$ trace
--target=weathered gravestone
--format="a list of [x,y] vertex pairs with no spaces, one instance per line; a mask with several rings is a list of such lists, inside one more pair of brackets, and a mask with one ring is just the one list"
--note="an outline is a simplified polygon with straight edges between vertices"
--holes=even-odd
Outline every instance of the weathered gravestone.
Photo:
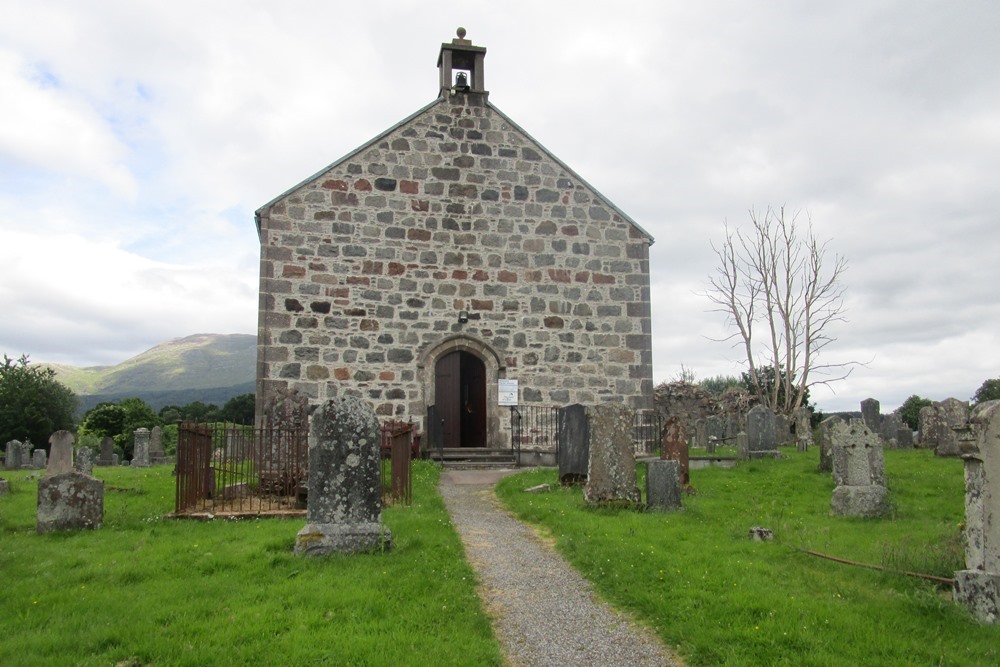
[[689,450],[684,422],[676,415],[666,419],[661,450],[661,459],[678,461],[679,467],[680,483],[684,486],[689,485]]
[[737,458],[744,461],[750,458],[747,432],[741,431],[737,434],[736,438]]
[[134,430],[134,449],[133,458],[131,464],[134,467],[150,467],[149,447],[150,443],[150,429],[142,428]]
[[308,486],[307,476],[311,458],[308,436],[310,428],[309,401],[307,396],[294,389],[278,389],[265,406],[263,427],[267,432],[280,436],[267,438],[260,451],[254,453],[258,458],[257,465],[262,483],[274,484],[274,480],[283,480],[293,486],[297,483],[304,487]]
[[73,471],[73,449],[74,437],[71,432],[64,430],[60,430],[51,435],[49,441],[51,455],[47,463],[46,475],[57,475]]
[[47,474],[38,481],[37,522],[36,528],[38,533],[66,530],[93,529],[100,527],[103,521],[103,482],[90,476],[75,472],[67,472],[53,475]]
[[64,430],[55,432],[50,438],[50,454],[46,474],[39,480],[38,487],[36,529],[38,533],[65,530],[92,529],[100,527],[103,521],[103,482],[73,470],[73,434]]
[[701,418],[696,420],[694,426],[694,447],[708,450],[708,434],[707,425],[705,419]]
[[9,482],[6,479],[0,478],[0,496],[7,494],[10,492]]
[[919,442],[920,448],[936,449],[938,442],[938,434],[940,430],[939,420],[940,416],[938,408],[933,405],[921,407],[918,414],[918,426]]
[[965,430],[968,424],[969,416],[969,403],[953,398],[949,398],[934,405],[938,410],[938,433],[935,454],[939,456],[960,456],[962,452],[959,440],[959,431]]
[[895,434],[896,448],[899,449],[911,449],[914,447],[913,432],[910,428],[906,426],[898,427]]
[[159,426],[155,426],[150,432],[149,443],[149,460],[152,465],[159,465],[166,462],[166,458],[163,443],[163,429]]
[[770,458],[780,458],[780,453],[777,449],[777,444],[775,432],[775,415],[770,409],[762,405],[756,405],[747,414],[747,443],[749,459]]
[[637,485],[634,451],[632,440],[634,412],[623,404],[604,403],[587,409],[591,438],[589,451],[587,484],[584,489],[584,499],[589,504],[625,502],[638,504],[641,500],[641,493]]
[[36,449],[32,451],[31,466],[36,469],[45,469],[48,461],[48,453],[43,449]]
[[819,423],[819,443],[820,457],[819,470],[822,472],[833,472],[833,426],[839,423],[843,423],[842,418],[835,416],[830,416]]
[[883,449],[879,436],[868,428],[862,419],[852,419],[848,422],[834,423],[831,429],[833,440],[833,477],[836,485],[830,505],[835,516],[878,517],[884,516],[889,512],[888,492],[885,483]]
[[34,447],[29,440],[27,440],[21,444],[21,469],[32,469],[33,465],[32,462],[32,458]]
[[101,441],[99,457],[97,461],[97,465],[102,466],[110,466],[115,464],[114,445],[112,438],[105,436]]
[[897,437],[899,430],[904,427],[902,420],[898,414],[892,413],[882,416],[879,434],[885,444],[893,440],[897,441],[894,447],[900,448]]
[[78,449],[75,456],[74,465],[74,471],[88,475],[92,474],[95,458],[93,450],[89,447],[84,446]]
[[21,468],[22,460],[21,462],[22,453],[21,442],[17,440],[11,440],[6,443],[5,452],[5,468],[9,470],[16,470]]
[[647,463],[646,480],[646,488],[647,506],[652,509],[663,510],[673,510],[681,508],[681,494],[682,486],[679,461],[673,460],[661,460],[651,460]]
[[587,478],[590,433],[586,409],[583,405],[574,404],[558,410],[558,457],[559,477],[561,484],[569,486],[584,483]]
[[807,451],[812,444],[811,413],[808,407],[799,407],[795,412],[795,431],[797,446],[797,451],[803,452]]
[[965,569],[955,573],[955,599],[965,605],[980,621],[991,624],[1000,621],[1000,401],[989,401],[976,407],[963,444],[966,451],[963,455],[965,467]]
[[328,401],[317,409],[310,420],[309,441],[309,491],[306,526],[297,533],[294,551],[299,555],[321,556],[333,553],[351,553],[388,550],[392,547],[391,532],[381,524],[381,486],[379,474],[381,432],[376,416],[368,404],[355,397],[345,397]]
[[873,398],[868,398],[860,402],[862,417],[865,424],[872,433],[876,434],[880,433],[881,418],[880,407],[880,402]]
[[788,444],[793,441],[791,430],[792,423],[790,419],[784,415],[778,414],[773,414],[772,419],[774,427],[774,436],[775,446]]

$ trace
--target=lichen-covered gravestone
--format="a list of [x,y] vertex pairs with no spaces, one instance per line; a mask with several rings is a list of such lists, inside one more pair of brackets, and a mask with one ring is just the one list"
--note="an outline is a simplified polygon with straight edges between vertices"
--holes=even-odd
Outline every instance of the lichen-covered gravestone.
[[864,423],[872,433],[878,434],[880,431],[881,420],[880,403],[877,399],[872,398],[868,398],[860,402],[860,407]]
[[684,486],[689,485],[689,475],[690,459],[685,427],[683,421],[675,415],[666,419],[660,457],[664,460],[674,460],[678,462],[679,466],[680,483]]
[[156,465],[163,464],[166,459],[163,443],[163,429],[159,426],[155,426],[150,430],[149,449],[149,460],[152,465]]
[[959,440],[958,432],[966,428],[969,420],[969,403],[953,398],[948,398],[935,405],[938,409],[938,437],[935,452],[937,456],[960,456],[962,452]]
[[344,397],[326,402],[315,411],[310,420],[309,443],[309,491],[306,526],[297,534],[294,552],[299,555],[321,556],[333,553],[350,553],[390,550],[392,544],[390,530],[381,524],[381,485],[379,476],[380,454],[380,429],[376,416],[369,405],[354,397]]
[[800,407],[795,412],[795,426],[797,447],[797,451],[802,452],[806,452],[812,444],[811,413],[808,407]]
[[919,408],[918,423],[919,442],[921,448],[936,449],[938,444],[938,438],[940,431],[940,421],[942,416],[939,408],[933,404]]
[[22,449],[21,447],[22,443],[17,440],[11,440],[6,443],[5,468],[9,470],[16,470],[21,468]]
[[889,513],[888,491],[885,485],[883,450],[880,437],[869,429],[862,419],[852,419],[847,422],[834,423],[832,427],[833,447],[833,475],[836,486],[831,501],[833,515],[859,517],[881,517]]
[[578,404],[574,404],[558,410],[558,437],[559,441],[558,462],[560,483],[569,486],[586,482],[589,451],[589,442],[590,436],[586,410],[585,406]]
[[626,502],[638,504],[641,500],[641,493],[637,485],[637,481],[632,433],[634,418],[634,411],[622,404],[605,403],[587,408],[591,438],[589,451],[587,483],[584,489],[584,500],[590,504]]
[[96,529],[103,523],[103,482],[88,475],[73,471],[72,455],[73,435],[66,431],[58,431],[50,437],[50,455],[46,474],[39,480],[37,506],[37,533],[65,530]]
[[109,466],[114,465],[114,443],[111,437],[105,436],[101,441],[99,457],[97,461],[97,465],[102,466]]
[[34,449],[32,453],[31,464],[34,469],[42,469],[46,468],[47,462],[47,452],[43,449]]
[[818,469],[822,472],[833,472],[833,430],[835,425],[843,422],[842,418],[835,416],[830,416],[819,423],[819,448],[820,460]]
[[1000,621],[1000,401],[989,401],[978,406],[973,414],[966,439],[963,443],[965,468],[965,506],[966,510],[965,531],[965,569],[955,573],[955,599],[965,605],[980,621],[991,624]]
[[83,446],[76,453],[74,463],[74,471],[91,476],[95,459],[93,450],[89,447]]

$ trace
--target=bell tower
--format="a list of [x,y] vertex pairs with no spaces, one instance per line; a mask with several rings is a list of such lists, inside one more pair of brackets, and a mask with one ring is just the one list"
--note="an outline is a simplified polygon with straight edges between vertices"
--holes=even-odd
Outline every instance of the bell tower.
[[461,93],[482,95],[485,99],[488,95],[484,83],[484,61],[487,48],[474,46],[470,40],[465,39],[466,30],[460,26],[457,30],[457,37],[449,43],[442,43],[437,65],[440,75],[440,96],[447,97]]

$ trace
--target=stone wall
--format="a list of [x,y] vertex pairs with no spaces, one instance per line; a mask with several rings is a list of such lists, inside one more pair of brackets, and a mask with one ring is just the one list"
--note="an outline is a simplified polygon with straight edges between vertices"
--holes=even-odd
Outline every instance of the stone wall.
[[487,361],[487,375],[519,379],[521,403],[561,405],[623,399],[633,407],[652,407],[652,365],[648,251],[652,239],[479,95],[460,94],[440,100],[258,211],[261,265],[257,401],[260,407],[278,388],[297,389],[316,403],[350,393],[372,401],[378,415],[420,419],[433,398],[435,348],[456,341]]

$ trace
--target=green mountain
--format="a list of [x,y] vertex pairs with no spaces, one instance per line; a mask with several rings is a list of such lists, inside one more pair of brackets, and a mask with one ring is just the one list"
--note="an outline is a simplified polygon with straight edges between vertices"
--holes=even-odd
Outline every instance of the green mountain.
[[197,334],[163,343],[115,366],[78,367],[58,364],[41,364],[54,369],[57,379],[75,392],[80,399],[80,412],[85,411],[100,402],[130,397],[140,397],[157,410],[165,405],[185,405],[194,401],[221,405],[234,396],[255,391],[256,336],[243,334]]

